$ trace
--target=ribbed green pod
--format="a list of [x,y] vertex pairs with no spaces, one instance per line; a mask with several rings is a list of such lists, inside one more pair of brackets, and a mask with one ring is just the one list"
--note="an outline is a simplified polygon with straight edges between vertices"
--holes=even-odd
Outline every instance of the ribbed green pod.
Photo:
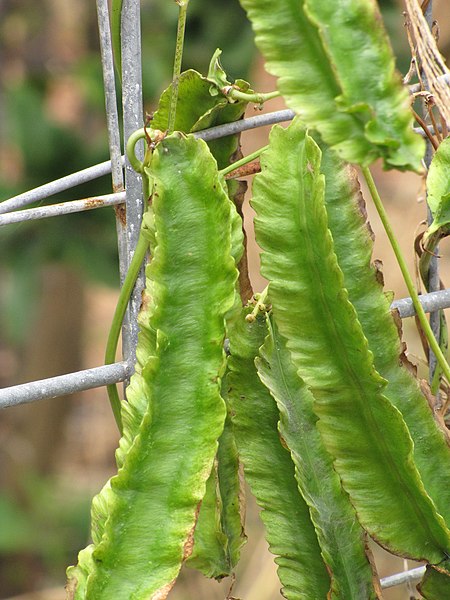
[[207,577],[220,579],[230,574],[231,570],[227,553],[227,538],[223,531],[221,522],[222,508],[222,502],[220,494],[217,464],[214,464],[206,485],[206,489],[202,501],[195,529],[193,550],[186,563],[188,567],[197,569]]
[[277,127],[272,130],[270,149],[261,156],[262,173],[255,178],[253,204],[257,214],[255,224],[258,243],[263,248],[262,273],[270,282],[269,293],[277,326],[285,338],[295,366],[314,396],[314,409],[319,418],[318,425],[327,449],[334,458],[336,468],[356,510],[361,523],[374,538],[395,553],[438,563],[450,549],[449,532],[425,491],[413,459],[413,444],[401,414],[383,394],[387,383],[375,370],[372,355],[353,306],[349,301],[328,228],[324,199],[325,180],[321,172],[321,152],[315,142],[305,132],[299,122],[294,122],[287,130]]
[[258,377],[254,361],[267,333],[266,319],[262,314],[252,323],[246,322],[245,317],[253,308],[244,308],[238,317],[227,324],[230,343],[229,371],[226,378],[227,390],[239,455],[244,467],[245,477],[262,511],[261,516],[266,528],[266,536],[270,550],[275,556],[283,595],[290,600],[326,599],[330,588],[330,579],[322,559],[314,528],[311,522],[308,507],[298,490],[293,464],[289,451],[282,445],[277,428],[279,414],[275,403],[270,394]]
[[225,314],[233,305],[237,273],[231,253],[229,201],[218,178],[216,162],[204,142],[177,133],[164,139],[155,150],[150,168],[153,185],[152,207],[154,216],[156,247],[153,252],[153,260],[147,268],[147,294],[141,321],[137,369],[128,389],[129,404],[124,405],[124,434],[118,454],[119,473],[108,482],[93,506],[93,546],[80,554],[80,565],[68,571],[71,597],[101,600],[165,599],[172,587],[183,562],[191,553],[193,530],[217,449],[217,441],[223,429],[226,408],[220,394],[220,381],[225,365],[223,347]]
[[367,166],[378,158],[383,158],[387,167],[420,170],[424,147],[423,141],[412,133],[412,118],[408,111],[407,92],[401,89],[400,79],[394,72],[394,58],[373,0],[315,0],[310,2],[306,0],[240,0],[252,23],[256,43],[266,60],[266,70],[278,78],[278,88],[290,108],[297,112],[308,126],[317,129],[327,143],[335,148],[345,160]]
[[222,504],[221,523],[222,529],[227,538],[226,549],[230,571],[234,569],[239,561],[240,551],[246,540],[243,524],[245,511],[244,506],[243,490],[241,488],[240,468],[237,448],[231,420],[230,410],[227,405],[227,415],[224,430],[219,440],[219,446],[217,455],[218,463],[218,479],[220,495]]
[[258,374],[275,399],[280,412],[279,431],[290,450],[296,469],[296,476],[299,488],[310,509],[311,519],[314,525],[324,560],[331,577],[331,598],[351,600],[372,599],[380,598],[376,575],[372,571],[366,535],[357,520],[355,512],[333,466],[332,458],[326,450],[316,425],[317,417],[313,411],[313,396],[297,373],[283,339],[272,319],[268,319],[269,333],[260,351],[261,358],[256,359]]
[[376,0],[341,0],[333,2],[326,0],[304,0],[306,12],[311,21],[318,29],[323,45],[331,64],[337,82],[341,90],[341,94],[336,100],[338,110],[355,113],[362,121],[366,138],[375,146],[387,165],[400,169],[409,168],[420,170],[420,162],[424,154],[424,142],[412,131],[413,118],[409,108],[410,101],[407,89],[402,86],[400,75],[395,69],[395,60]]
[[[194,535],[194,553],[187,566],[199,569],[205,576],[219,578],[231,573],[239,558],[239,550],[245,541],[239,505],[240,488],[235,485],[238,480],[238,463],[236,459],[233,463],[225,453],[224,446],[233,454],[231,432],[224,430],[219,443],[217,473],[219,480],[215,486],[209,481]],[[190,69],[182,73],[178,82],[178,101],[175,125],[175,129],[187,133],[201,130],[216,125],[240,119],[248,103],[242,101],[230,103],[222,94],[211,95],[211,82],[195,70]],[[233,157],[239,150],[239,133],[219,139],[208,141],[208,147],[218,163],[219,169],[229,165]],[[242,256],[243,248],[242,220],[237,213],[234,205],[230,201],[231,221],[231,252],[237,266]],[[172,83],[162,94],[156,111],[151,122],[152,127],[163,130],[167,128],[172,89]],[[234,196],[242,192],[239,182],[232,180],[222,183],[224,190],[234,202]],[[242,89],[246,90],[250,86],[241,80]]]
[[417,587],[421,595],[427,600],[443,600],[450,597],[450,560],[448,559],[439,565],[434,566],[428,565],[424,577]]
[[231,574],[238,563],[241,548],[246,542],[243,525],[243,511],[241,505],[241,488],[238,457],[230,416],[227,415],[223,432],[219,439],[219,444],[215,463],[207,483],[194,534],[194,545],[192,554],[187,561],[187,566],[197,569],[206,576],[211,578],[220,579]]
[[371,263],[373,243],[366,220],[365,208],[355,170],[341,161],[332,150],[323,147],[321,171],[326,177],[325,198],[329,229],[333,237],[334,249],[344,277],[344,284],[355,309],[373,355],[375,368],[388,382],[383,394],[401,411],[414,443],[414,460],[426,490],[434,502],[440,514],[450,524],[450,450],[447,432],[443,431],[435,420],[427,400],[421,392],[417,380],[401,363],[400,358],[402,351],[397,328],[390,311],[389,302],[384,293],[375,268]]

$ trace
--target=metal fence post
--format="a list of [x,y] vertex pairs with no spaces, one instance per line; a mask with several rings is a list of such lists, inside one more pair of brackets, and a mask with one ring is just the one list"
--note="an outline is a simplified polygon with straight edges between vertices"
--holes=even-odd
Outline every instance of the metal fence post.
[[[431,257],[429,265],[428,292],[434,292],[440,289],[439,265],[438,260],[439,249],[436,246],[435,251],[436,255]],[[433,334],[439,341],[441,325],[440,321],[441,317],[441,311],[434,311],[430,313],[430,324]],[[437,366],[437,360],[431,348],[429,351],[429,383],[432,383]],[[429,139],[425,137],[426,145],[426,151],[424,160],[427,170],[430,166],[434,152],[433,147]],[[424,11],[424,16],[430,29],[432,28],[433,18],[433,0],[430,0]],[[427,203],[427,221],[429,226],[433,220],[433,216]],[[436,395],[436,408],[442,407],[439,389]],[[425,89],[429,89],[429,83],[425,72],[422,75]],[[423,104],[423,114],[425,118],[427,111],[425,101]]]
[[[140,0],[124,0],[122,9],[121,34],[122,56],[122,95],[123,115],[124,147],[130,135],[143,126],[143,107],[142,86]],[[127,268],[130,263],[136,246],[141,224],[143,208],[142,177],[133,170],[125,157],[126,211],[126,238]],[[137,343],[138,331],[137,318],[141,302],[141,295],[144,284],[144,273],[143,268],[134,289],[122,331],[122,344],[124,357],[127,362],[134,364]],[[137,150],[138,156],[144,157],[142,145]]]
[[[116,92],[116,85],[109,13],[108,0],[97,0],[97,11],[100,45],[105,99],[106,119],[111,165],[112,183],[113,193],[119,193],[124,191],[123,163],[121,149],[119,121]],[[115,209],[116,215],[116,225],[119,259],[120,284],[122,284],[126,274],[128,264],[126,248],[125,217],[126,212],[125,205],[121,204]]]

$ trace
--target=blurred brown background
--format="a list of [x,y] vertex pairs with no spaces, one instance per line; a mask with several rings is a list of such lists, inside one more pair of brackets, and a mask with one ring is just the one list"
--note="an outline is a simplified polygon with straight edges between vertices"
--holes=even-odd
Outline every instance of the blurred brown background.
[[[66,565],[76,562],[77,551],[88,543],[90,499],[115,471],[114,452],[117,442],[116,430],[104,389],[2,411],[0,423],[0,599],[63,600]],[[88,0],[0,0],[0,200],[108,158],[95,3]],[[113,210],[103,209],[81,214],[0,229],[0,386],[11,385],[101,364],[107,333],[117,297],[117,258]],[[232,77],[248,77],[255,89],[266,92],[275,88],[252,44],[252,34],[237,0],[224,0],[213,5],[205,0],[190,0],[184,67],[204,71],[216,46],[223,49],[223,63]],[[157,96],[170,80],[177,11],[174,2],[142,1],[144,94],[147,110],[154,108]],[[377,165],[373,171],[404,251],[413,270],[413,242],[417,228],[425,216],[423,181],[417,175],[383,172]],[[281,598],[273,560],[269,554],[255,504],[249,496],[247,531],[249,539],[238,569],[233,595],[246,600],[274,600]],[[185,569],[171,597],[175,600],[218,600],[226,597],[230,581],[217,584]],[[408,294],[379,222],[368,202],[371,223],[376,235],[375,258],[383,260],[386,288],[400,298]],[[402,72],[407,72],[409,59],[400,2],[380,2]],[[450,49],[450,8],[447,0],[434,0],[435,16],[440,25],[440,49],[447,57]],[[80,198],[111,191],[110,178],[103,179],[57,196],[56,201]],[[376,554],[380,577],[404,569],[403,561],[377,549]],[[404,332],[410,351],[420,366],[422,354],[412,319],[404,321]],[[268,128],[243,134],[242,143],[245,154],[266,143]],[[249,246],[251,275],[256,292],[264,287],[258,271],[258,250],[253,240]],[[413,593],[404,586],[384,592],[387,600],[407,600]],[[445,241],[440,249],[443,282],[450,282],[448,251]],[[246,227],[252,240],[251,209],[246,205]],[[277,99],[265,107],[268,112],[283,107]]]

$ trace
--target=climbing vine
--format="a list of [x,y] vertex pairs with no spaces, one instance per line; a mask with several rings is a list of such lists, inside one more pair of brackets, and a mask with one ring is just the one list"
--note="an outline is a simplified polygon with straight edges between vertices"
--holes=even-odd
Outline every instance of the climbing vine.
[[[386,168],[423,172],[424,141],[414,130],[410,95],[395,69],[392,51],[375,1],[240,0],[250,19],[268,71],[277,77],[277,91],[257,94],[245,80],[229,81],[216,51],[206,75],[180,68],[188,1],[179,0],[180,13],[173,78],[146,127],[132,135],[126,148],[131,165],[143,176],[147,204],[136,254],[123,287],[107,347],[106,362],[114,362],[121,322],[138,270],[149,251],[135,370],[122,402],[113,385],[108,392],[122,437],[116,453],[117,471],[92,502],[92,543],[79,554],[78,565],[68,568],[68,596],[77,600],[162,600],[169,595],[184,563],[217,580],[233,574],[245,539],[239,466],[260,508],[269,548],[275,556],[283,596],[289,599],[381,599],[380,584],[368,545],[369,536],[396,555],[426,562],[428,568],[419,589],[427,600],[450,598],[450,454],[444,402],[440,414],[433,406],[431,390],[408,369],[395,320],[371,260],[372,240],[354,164],[360,166],[398,258],[424,332],[440,366],[432,391],[446,390],[450,380],[445,343],[433,337],[368,167],[379,158]],[[249,102],[261,104],[280,94],[297,115],[289,127],[274,126],[268,146],[245,158],[241,154],[238,133],[206,143],[193,133],[241,119]],[[443,117],[437,150],[428,174],[430,206],[434,220],[423,239],[422,274],[426,281],[426,258],[449,232],[447,124]],[[261,274],[269,281],[267,289],[253,297],[247,275],[241,209],[245,184],[236,177],[249,162],[249,172],[257,171],[252,186],[256,239],[261,249]],[[113,36],[119,65],[121,2],[113,2]],[[147,150],[142,163],[133,150],[139,139],[146,140]]]

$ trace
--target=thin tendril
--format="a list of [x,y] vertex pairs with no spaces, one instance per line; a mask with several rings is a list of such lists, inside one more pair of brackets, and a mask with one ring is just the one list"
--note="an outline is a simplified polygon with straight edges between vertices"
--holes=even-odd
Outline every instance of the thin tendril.
[[189,0],[176,0],[179,7],[177,34],[173,73],[172,86],[168,120],[168,132],[169,134],[173,132],[175,127],[176,113],[178,98],[179,77],[181,73],[182,58],[183,54],[184,38],[187,10]]
[[418,318],[422,328],[430,347],[434,353],[444,375],[449,382],[450,380],[450,367],[433,333],[423,308],[421,304],[411,276],[404,258],[392,228],[370,171],[368,167],[363,167],[362,171],[366,181],[375,206],[390,242],[400,268]]

